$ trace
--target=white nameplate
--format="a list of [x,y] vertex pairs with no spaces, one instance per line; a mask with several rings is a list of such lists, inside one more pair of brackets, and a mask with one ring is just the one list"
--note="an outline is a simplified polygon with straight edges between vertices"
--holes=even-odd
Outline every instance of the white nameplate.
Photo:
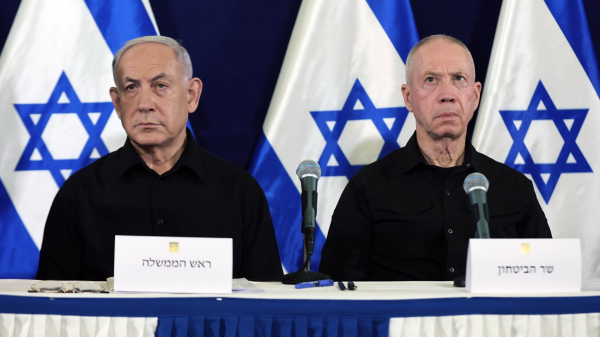
[[115,236],[114,291],[153,292],[186,293],[232,293],[232,238],[224,238],[152,237],[139,236]]
[[581,292],[582,272],[580,239],[470,239],[468,250],[466,280],[466,290],[472,293],[504,293],[535,292]]

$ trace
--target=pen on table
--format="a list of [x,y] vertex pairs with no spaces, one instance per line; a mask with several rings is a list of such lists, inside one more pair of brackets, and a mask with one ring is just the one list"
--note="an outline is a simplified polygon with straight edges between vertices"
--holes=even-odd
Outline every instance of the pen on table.
[[330,279],[326,279],[324,280],[320,280],[308,282],[300,283],[295,285],[295,289],[300,289],[316,287],[333,286],[334,282]]

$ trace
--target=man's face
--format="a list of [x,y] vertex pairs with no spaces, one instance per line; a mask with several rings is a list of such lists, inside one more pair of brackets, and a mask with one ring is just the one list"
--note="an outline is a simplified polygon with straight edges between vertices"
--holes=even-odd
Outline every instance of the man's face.
[[145,147],[169,147],[175,140],[185,136],[185,128],[189,113],[195,111],[201,91],[201,82],[197,79],[192,79],[184,82],[181,66],[174,52],[168,46],[155,43],[144,43],[135,46],[126,51],[119,62],[117,70],[117,88],[111,88],[110,93],[117,113],[128,136],[135,144]]
[[417,134],[427,134],[430,139],[436,140],[444,138],[456,139],[465,134],[468,125],[479,102],[481,87],[480,83],[474,81],[473,65],[466,51],[459,45],[439,39],[423,45],[414,56],[414,68],[412,82],[410,86],[406,84],[402,86],[403,95],[407,109],[414,113],[417,125]]

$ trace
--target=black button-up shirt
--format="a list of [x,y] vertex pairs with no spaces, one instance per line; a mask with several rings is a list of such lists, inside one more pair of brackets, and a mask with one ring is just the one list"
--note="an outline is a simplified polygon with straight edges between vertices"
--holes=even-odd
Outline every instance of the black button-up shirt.
[[266,279],[281,277],[282,270],[268,205],[262,189],[248,172],[201,149],[188,130],[186,146],[180,158],[171,170],[161,175],[148,168],[128,140],[122,148],[99,159],[70,177],[56,195],[46,223],[40,256],[37,279],[80,280],[104,280],[114,274],[114,235],[197,237],[233,238],[233,278]]
[[487,198],[490,215],[490,237],[495,238],[551,238],[551,233],[544,214],[538,202],[531,181],[519,172],[476,151],[470,143],[466,143],[464,160],[461,166],[445,168],[429,165],[421,152],[414,134],[406,146],[363,168],[348,183],[334,212],[326,242],[322,252],[320,271],[337,280],[452,280],[465,274],[468,239],[475,237],[476,227],[471,211],[470,201],[462,186],[467,175],[473,172],[479,172],[485,175],[490,182]]

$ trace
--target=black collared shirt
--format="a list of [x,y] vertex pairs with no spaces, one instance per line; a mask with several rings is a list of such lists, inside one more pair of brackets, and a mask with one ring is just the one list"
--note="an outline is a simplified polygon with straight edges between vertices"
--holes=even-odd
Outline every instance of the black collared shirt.
[[195,237],[233,238],[233,278],[245,277],[249,279],[268,279],[281,277],[282,270],[269,208],[263,191],[251,175],[243,169],[216,157],[201,149],[188,130],[186,146],[180,158],[172,169],[160,175],[148,168],[128,140],[122,148],[99,159],[70,177],[56,195],[45,226],[37,279],[75,280],[104,280],[114,274],[114,245],[115,235]]
[[495,238],[551,238],[551,233],[544,214],[538,202],[531,181],[519,172],[478,152],[467,141],[463,165],[451,168],[442,168],[429,165],[424,159],[414,134],[406,146],[363,168],[348,183],[335,209],[326,242],[322,252],[320,271],[338,280],[452,280],[465,274],[468,239],[474,237],[476,228],[468,195],[464,191],[462,185],[467,175],[473,172],[479,172],[485,175],[490,182],[487,198],[490,215],[490,237]]

